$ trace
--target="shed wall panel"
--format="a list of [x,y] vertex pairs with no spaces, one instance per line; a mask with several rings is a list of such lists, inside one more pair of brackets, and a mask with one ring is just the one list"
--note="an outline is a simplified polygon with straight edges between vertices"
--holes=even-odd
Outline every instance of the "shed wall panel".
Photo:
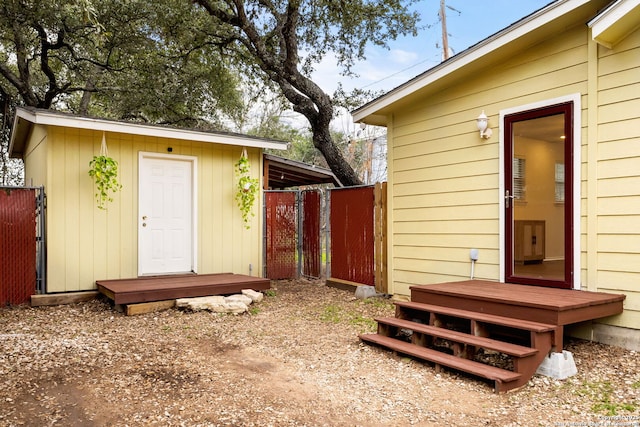
[[25,184],[31,186],[43,186],[47,179],[47,159],[48,151],[46,127],[39,125],[33,125],[25,150],[24,161],[25,169],[32,171],[27,179],[25,175]]
[[[172,153],[197,157],[195,196],[197,200],[196,247],[196,264],[198,273],[213,273],[228,272],[248,274],[250,265],[254,275],[261,271],[262,248],[261,233],[260,196],[255,205],[250,230],[244,227],[234,198],[235,184],[234,165],[242,153],[240,147],[112,133],[106,133],[106,140],[109,153],[119,164],[119,179],[123,186],[105,211],[97,209],[94,198],[94,185],[88,174],[90,159],[100,153],[102,132],[49,126],[45,131],[48,152],[45,157],[36,150],[28,160],[27,179],[38,176],[41,170],[46,170],[45,189],[47,196],[48,264],[47,292],[59,292],[95,289],[95,280],[138,277],[138,156],[140,151],[168,154],[168,147],[172,147]],[[261,149],[248,149],[252,175],[255,179],[261,177]],[[47,168],[35,167],[46,157]],[[30,143],[35,146],[37,141],[33,137]]]

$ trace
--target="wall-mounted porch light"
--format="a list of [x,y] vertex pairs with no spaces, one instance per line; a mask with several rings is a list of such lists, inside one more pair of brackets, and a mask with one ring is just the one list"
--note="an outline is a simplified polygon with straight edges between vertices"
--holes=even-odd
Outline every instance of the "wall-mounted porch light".
[[483,110],[476,120],[478,130],[480,131],[480,137],[483,139],[487,139],[491,137],[492,136],[492,132],[491,128],[488,128],[488,118]]

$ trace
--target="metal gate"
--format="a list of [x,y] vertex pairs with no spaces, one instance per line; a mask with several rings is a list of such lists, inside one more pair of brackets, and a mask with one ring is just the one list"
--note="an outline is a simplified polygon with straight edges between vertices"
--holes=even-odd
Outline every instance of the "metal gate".
[[8,187],[0,187],[0,305],[29,303],[32,294],[45,292],[45,268],[46,264],[44,219],[45,203],[45,197],[43,188]]
[[297,192],[283,191],[265,191],[265,253],[266,257],[265,268],[265,277],[271,279],[289,279],[297,277],[296,251],[297,247]]
[[316,278],[321,277],[321,194],[319,190],[295,190],[293,191],[265,191],[265,222],[264,238],[265,268],[264,277],[271,279],[293,279],[301,275]]
[[301,226],[302,234],[302,266],[301,275],[309,277],[317,278],[321,277],[321,255],[322,251],[321,242],[321,194],[319,190],[306,190],[301,192],[302,202],[302,222]]

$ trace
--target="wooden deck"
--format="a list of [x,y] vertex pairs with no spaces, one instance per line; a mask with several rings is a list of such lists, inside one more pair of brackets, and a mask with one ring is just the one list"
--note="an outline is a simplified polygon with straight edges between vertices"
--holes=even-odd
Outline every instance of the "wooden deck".
[[[411,287],[411,302],[396,301],[396,317],[377,318],[378,333],[359,335],[362,341],[433,363],[438,370],[443,366],[492,381],[497,393],[520,388],[527,383],[551,351],[561,352],[563,347],[563,330],[565,325],[618,314],[623,311],[624,295],[518,285],[476,280]],[[485,356],[496,352],[502,356],[496,359]]]
[[477,280],[417,286],[411,287],[411,301],[456,308],[556,325],[565,325],[604,317],[622,313],[625,295],[511,284]]
[[100,280],[96,281],[97,290],[113,301],[116,305],[125,304],[132,304],[192,297],[198,297],[216,295],[224,295],[238,293],[245,289],[252,289],[258,291],[270,289],[270,280],[256,277],[229,273],[220,274],[188,275],[144,277],[130,279],[108,280]]
[[562,351],[563,329],[565,325],[611,316],[622,313],[625,295],[512,284],[477,280],[415,286],[411,287],[411,301],[453,308],[461,308],[465,310],[549,324],[556,325],[555,340],[556,351]]

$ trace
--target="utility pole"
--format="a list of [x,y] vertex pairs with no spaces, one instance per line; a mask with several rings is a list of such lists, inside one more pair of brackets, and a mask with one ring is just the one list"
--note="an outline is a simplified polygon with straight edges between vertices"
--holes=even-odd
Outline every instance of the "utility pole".
[[439,12],[442,29],[442,33],[443,55],[443,60],[447,60],[449,57],[449,52],[448,37],[446,21],[445,0],[441,0],[440,3],[440,12]]

